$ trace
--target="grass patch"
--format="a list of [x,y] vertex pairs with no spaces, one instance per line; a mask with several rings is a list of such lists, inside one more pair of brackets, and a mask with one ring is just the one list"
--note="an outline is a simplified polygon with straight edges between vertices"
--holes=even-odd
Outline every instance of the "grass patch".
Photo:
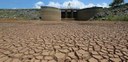
[[113,21],[128,21],[128,15],[111,15],[104,17],[108,20]]

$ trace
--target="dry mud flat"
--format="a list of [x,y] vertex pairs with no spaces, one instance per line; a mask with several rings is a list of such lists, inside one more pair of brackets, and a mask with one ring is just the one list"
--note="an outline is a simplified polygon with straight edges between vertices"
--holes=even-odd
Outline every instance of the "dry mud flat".
[[100,22],[102,21],[95,22],[91,21],[87,22],[38,22],[40,21],[36,22],[35,21],[33,22],[1,22],[0,25],[0,62],[128,62],[128,22]]

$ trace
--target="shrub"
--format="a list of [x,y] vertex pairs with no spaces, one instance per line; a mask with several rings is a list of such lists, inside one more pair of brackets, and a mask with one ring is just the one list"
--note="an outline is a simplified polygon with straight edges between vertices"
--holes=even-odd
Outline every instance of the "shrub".
[[128,21],[128,15],[120,15],[122,16],[114,15],[110,15],[105,17],[107,20],[114,21]]

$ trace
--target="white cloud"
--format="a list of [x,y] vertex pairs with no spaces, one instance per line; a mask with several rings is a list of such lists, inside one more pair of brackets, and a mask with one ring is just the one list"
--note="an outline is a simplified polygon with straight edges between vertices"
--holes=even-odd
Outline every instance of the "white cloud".
[[[82,2],[78,0],[72,0],[68,1],[65,1],[62,6],[64,8],[71,8],[69,7],[74,8],[84,8],[85,6],[86,5]],[[69,4],[70,2],[70,7],[68,6]]]
[[50,3],[46,6],[56,7],[57,8],[61,8],[61,4],[57,2],[48,2]]
[[37,8],[41,8],[39,7],[44,5],[45,4],[41,1],[40,1],[36,3],[35,3],[34,7]]
[[[63,4],[60,3],[51,1],[46,5],[41,1],[37,2],[35,5],[36,8],[40,8],[40,6],[48,6],[60,8],[79,8],[79,9],[93,7],[95,6],[100,7],[109,7],[107,3],[97,4],[90,3],[85,5],[84,3],[79,0],[69,0],[62,3]],[[70,2],[70,7],[69,5]]]
[[87,6],[86,4],[84,8],[87,8],[97,6],[95,4],[91,3],[90,2]]
[[95,6],[102,7],[108,7],[110,6],[106,3],[101,3],[103,4],[98,4]]
[[18,9],[15,7],[13,8],[11,9]]

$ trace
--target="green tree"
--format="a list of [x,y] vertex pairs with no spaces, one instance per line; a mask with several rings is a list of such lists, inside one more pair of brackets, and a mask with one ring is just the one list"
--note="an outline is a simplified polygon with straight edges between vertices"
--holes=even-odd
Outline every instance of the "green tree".
[[124,0],[113,0],[113,2],[109,5],[111,6],[113,6],[111,7],[122,5],[120,4],[124,3]]

